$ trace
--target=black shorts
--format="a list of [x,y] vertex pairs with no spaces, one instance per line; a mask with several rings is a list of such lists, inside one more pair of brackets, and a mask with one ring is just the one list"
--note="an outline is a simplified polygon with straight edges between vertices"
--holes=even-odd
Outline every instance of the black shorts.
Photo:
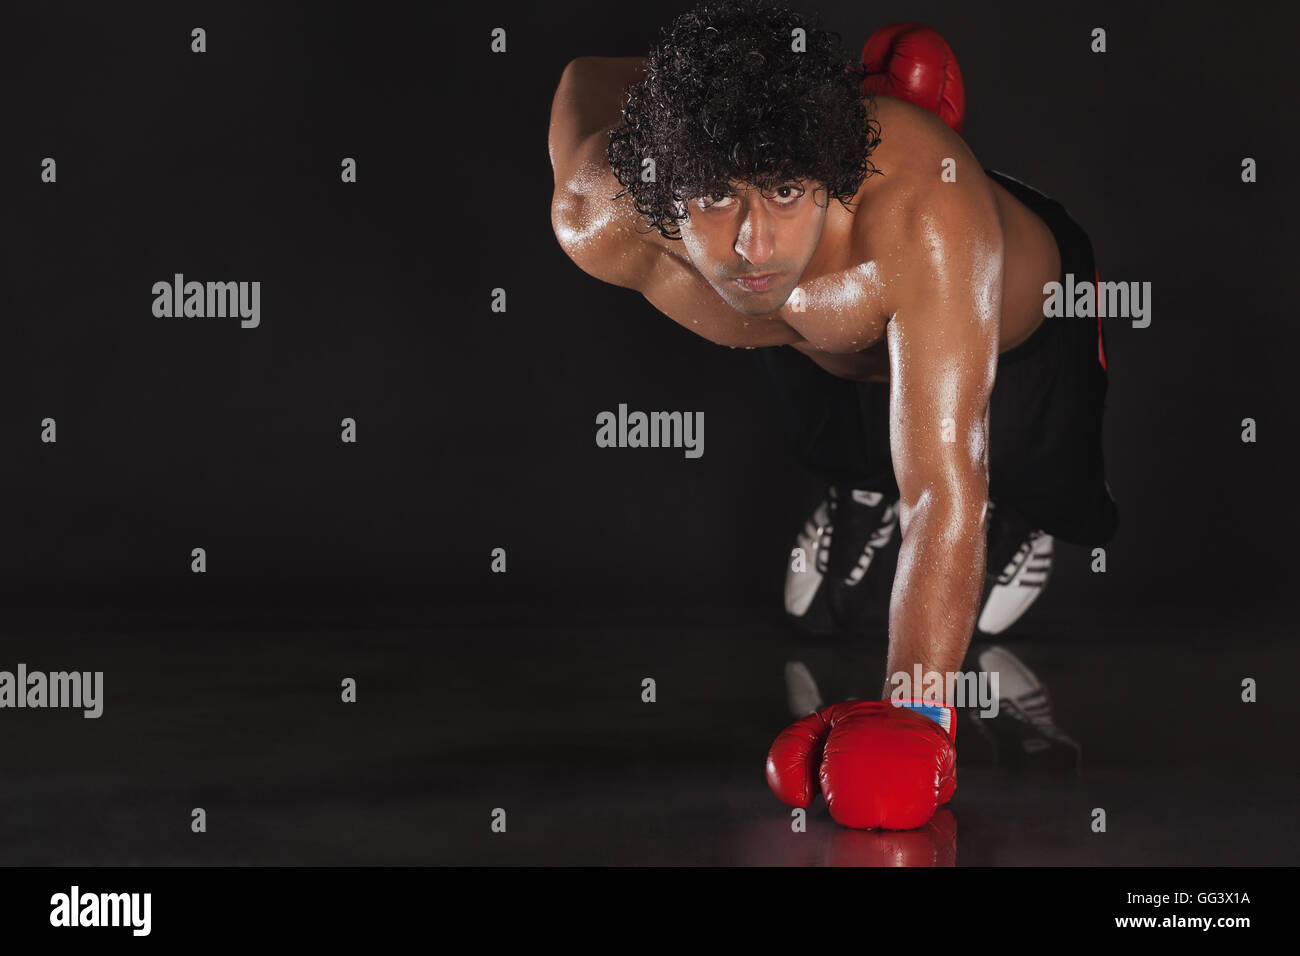
[[[1045,318],[1029,339],[1000,356],[990,403],[990,498],[999,508],[1010,507],[1034,526],[1068,542],[1089,546],[1108,542],[1117,529],[1117,510],[1106,483],[1102,447],[1102,424],[1108,380],[1103,333],[1096,318]],[[790,347],[756,350],[778,399],[779,416],[795,457],[811,472],[829,483],[898,494],[888,445],[888,383],[858,383],[835,377]],[[1097,278],[1091,241],[1060,204],[1002,173],[987,174],[1038,214],[1053,232],[1060,250],[1062,283],[1071,272],[1077,284]]]

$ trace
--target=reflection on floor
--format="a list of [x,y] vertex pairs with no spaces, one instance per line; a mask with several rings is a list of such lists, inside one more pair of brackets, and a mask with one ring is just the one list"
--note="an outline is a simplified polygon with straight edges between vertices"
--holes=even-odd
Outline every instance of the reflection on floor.
[[[979,733],[968,714],[959,725],[957,796],[925,831],[880,834],[839,829],[817,801],[801,834],[766,788],[762,766],[769,742],[788,721],[787,663],[800,660],[827,701],[875,694],[884,665],[882,641],[800,643],[779,624],[754,616],[720,625],[527,627],[475,623],[326,633],[169,630],[8,631],[0,640],[0,669],[104,670],[105,714],[95,721],[69,711],[5,710],[0,832],[5,864],[395,864],[824,865],[1293,864],[1297,856],[1295,706],[1282,683],[1295,651],[1274,635],[1189,626],[1110,628],[1101,641],[1065,623],[974,648],[969,662],[1020,675],[1007,700],[1021,700],[1021,727],[1044,729],[1036,694],[1050,688],[1051,747],[1026,746],[1020,729]],[[1242,703],[1241,680],[1260,681],[1260,702]],[[340,702],[340,681],[357,680],[357,703]],[[207,833],[190,832],[194,807],[207,810]],[[654,680],[655,702],[642,701],[645,679]],[[1105,832],[1094,830],[1097,809],[1105,810]]]

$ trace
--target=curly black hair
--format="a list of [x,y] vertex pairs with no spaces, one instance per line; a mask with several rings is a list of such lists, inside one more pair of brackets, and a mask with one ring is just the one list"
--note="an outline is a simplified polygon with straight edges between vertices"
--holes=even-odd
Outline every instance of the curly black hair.
[[[815,19],[761,0],[709,0],[673,20],[648,58],[645,80],[630,89],[622,124],[610,131],[607,159],[623,189],[613,199],[630,194],[636,210],[667,239],[681,239],[679,224],[687,218],[686,199],[732,192],[731,179],[768,191],[791,180],[814,179],[846,207],[865,179],[877,171],[868,158],[880,141],[880,130],[860,92],[864,68],[844,51],[838,34],[820,28]],[[805,30],[806,50],[795,51],[795,28]],[[654,177],[642,180],[643,160],[654,160]]]

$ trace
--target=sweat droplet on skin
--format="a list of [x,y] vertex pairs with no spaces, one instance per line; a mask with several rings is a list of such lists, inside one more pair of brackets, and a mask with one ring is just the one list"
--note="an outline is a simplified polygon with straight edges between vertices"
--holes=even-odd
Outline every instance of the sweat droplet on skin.
[[842,321],[846,318],[858,319],[861,313],[854,313],[869,295],[874,294],[882,282],[875,261],[867,261],[841,273],[815,279],[799,287],[805,299],[806,307],[835,313]]
[[817,329],[809,328],[804,339],[819,349],[836,353],[862,350],[865,334],[870,334],[877,324],[873,317],[884,286],[877,262],[868,261],[834,274],[813,279],[797,287],[801,308],[795,311],[815,313]]
[[614,204],[586,202],[579,197],[591,194],[596,184],[601,181],[601,174],[598,168],[589,166],[580,171],[574,178],[562,204],[569,206],[569,215],[564,217],[556,228],[556,237],[565,248],[582,248],[592,243],[613,220],[616,208]]

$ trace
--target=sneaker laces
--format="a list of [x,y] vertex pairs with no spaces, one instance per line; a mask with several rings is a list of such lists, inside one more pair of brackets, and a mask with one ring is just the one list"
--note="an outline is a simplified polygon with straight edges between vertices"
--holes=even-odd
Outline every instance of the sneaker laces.
[[[829,521],[823,532],[819,554],[819,569],[836,578],[855,584],[860,581],[870,564],[875,550],[887,543],[891,534],[895,510],[894,504],[885,501],[884,495],[878,492],[831,486],[828,491]],[[820,566],[825,554],[825,567]]]
[[987,550],[987,565],[989,576],[996,578],[998,584],[1008,584],[1016,572],[1028,558],[1035,541],[1041,534],[1009,508],[997,509],[991,500],[989,506],[989,524]]

